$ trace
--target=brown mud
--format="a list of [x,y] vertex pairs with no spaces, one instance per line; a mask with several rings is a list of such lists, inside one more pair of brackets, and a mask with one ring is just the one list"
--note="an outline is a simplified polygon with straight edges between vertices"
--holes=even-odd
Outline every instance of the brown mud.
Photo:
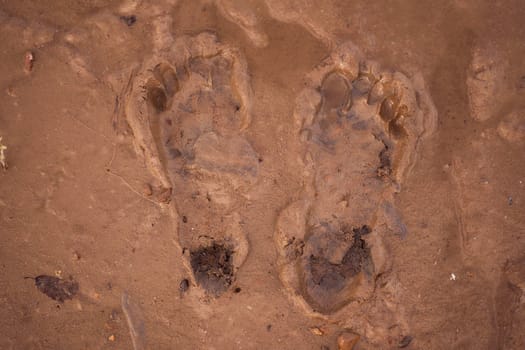
[[525,5],[520,1],[414,1],[210,0],[14,1],[0,1],[0,231],[0,349],[525,349],[525,152]]

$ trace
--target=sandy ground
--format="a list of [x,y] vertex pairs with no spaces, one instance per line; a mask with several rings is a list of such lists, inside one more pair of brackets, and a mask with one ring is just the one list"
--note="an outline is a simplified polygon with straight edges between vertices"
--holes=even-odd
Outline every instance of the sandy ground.
[[0,5],[0,319],[0,349],[525,349],[525,110],[525,5],[520,1],[312,1],[308,0],[20,1],[1,0]]

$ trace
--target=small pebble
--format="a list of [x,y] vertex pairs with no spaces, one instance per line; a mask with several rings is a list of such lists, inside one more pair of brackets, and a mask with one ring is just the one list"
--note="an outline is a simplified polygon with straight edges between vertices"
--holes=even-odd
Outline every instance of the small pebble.
[[323,329],[322,331],[319,327],[312,327],[309,329],[311,333],[315,335],[320,336],[324,335]]
[[120,18],[127,26],[131,26],[135,23],[137,19],[135,15],[132,15],[128,16],[120,16]]
[[153,193],[151,185],[146,183],[146,184],[143,185],[143,195],[148,196],[148,197],[152,195]]
[[108,340],[112,342],[115,341],[115,336],[114,335],[110,335],[108,338]]
[[181,293],[182,293],[186,292],[189,288],[189,281],[188,279],[184,279],[180,282],[179,287],[179,289]]
[[25,54],[24,59],[24,69],[26,72],[27,73],[31,72],[33,68],[34,59],[34,55],[31,51],[27,51]]
[[349,332],[345,332],[340,335],[337,340],[338,348],[340,350],[352,350],[359,340],[360,339],[359,335]]
[[14,87],[10,86],[8,88],[7,86],[6,93],[11,97],[17,97],[17,95]]

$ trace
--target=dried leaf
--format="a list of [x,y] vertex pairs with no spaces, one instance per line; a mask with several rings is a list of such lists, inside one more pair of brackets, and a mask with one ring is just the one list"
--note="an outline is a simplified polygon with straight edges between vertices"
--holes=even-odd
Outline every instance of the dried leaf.
[[62,303],[66,300],[71,299],[75,296],[79,289],[79,285],[70,275],[69,279],[65,280],[57,277],[45,275],[40,275],[35,278],[35,284],[39,291],[43,293],[52,299]]
[[398,345],[398,348],[404,348],[408,346],[411,342],[413,339],[413,337],[409,335],[405,335],[401,340]]

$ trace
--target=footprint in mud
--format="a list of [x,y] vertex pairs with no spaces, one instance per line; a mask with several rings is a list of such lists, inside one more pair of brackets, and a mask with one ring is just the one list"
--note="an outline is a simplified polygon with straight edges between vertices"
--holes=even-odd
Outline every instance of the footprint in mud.
[[211,295],[218,296],[227,290],[234,280],[236,272],[244,261],[248,252],[248,243],[241,225],[240,209],[248,197],[247,192],[257,179],[259,162],[257,153],[243,135],[250,122],[250,89],[244,60],[237,51],[218,42],[214,34],[205,32],[195,36],[179,37],[163,50],[159,50],[142,73],[136,77],[126,113],[140,152],[144,153],[146,163],[165,187],[171,187],[177,213],[172,215],[178,222],[178,240],[186,258],[186,264],[193,273],[194,281]]
[[508,79],[506,75],[509,67],[504,55],[504,50],[498,47],[492,42],[481,42],[477,41],[472,50],[472,56],[470,64],[467,70],[467,76],[466,83],[470,116],[476,121],[483,122],[495,116],[502,107],[502,103],[509,94],[509,88],[506,83]]
[[497,348],[506,349],[521,349],[525,348],[525,335],[523,331],[523,324],[525,324],[525,256],[519,259],[507,261],[504,267],[500,282],[496,292],[495,303],[497,330],[498,328],[497,341]]
[[390,231],[403,235],[406,229],[393,203],[393,193],[398,192],[402,182],[413,165],[420,141],[434,130],[436,123],[435,108],[425,92],[422,79],[416,76],[412,81],[401,73],[381,70],[377,63],[364,60],[360,52],[348,42],[339,47],[307,77],[306,87],[298,96],[294,113],[304,151],[304,175],[307,180],[303,197],[283,210],[278,219],[275,238],[279,254],[281,280],[295,300],[309,312],[328,315],[341,311],[353,301],[363,302],[369,299],[374,291],[376,277],[388,275],[389,259],[381,236]]

